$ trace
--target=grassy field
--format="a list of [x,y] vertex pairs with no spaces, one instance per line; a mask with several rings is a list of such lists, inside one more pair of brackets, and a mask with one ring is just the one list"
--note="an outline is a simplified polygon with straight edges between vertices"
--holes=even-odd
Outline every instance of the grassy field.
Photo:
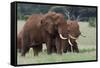
[[[45,49],[45,44],[44,46],[43,44],[44,48],[43,52],[39,54],[40,55],[35,57],[33,54],[34,54],[34,53],[32,49],[31,48],[28,54],[27,53],[25,57],[20,56],[20,53],[17,53],[17,62],[19,65],[22,64],[31,64],[46,63],[50,63],[61,62],[65,62],[80,61],[95,60],[96,60],[96,28],[90,27],[89,28],[88,23],[84,23],[80,22],[79,25],[80,25],[80,29],[82,33],[82,34],[86,36],[85,38],[80,36],[78,40],[77,39],[79,49],[80,51],[80,53],[64,53],[61,55],[54,54],[50,55],[46,55],[48,54],[44,51]],[[18,29],[17,27],[18,31],[18,32],[22,29],[23,25],[25,22],[26,21],[18,21]]]

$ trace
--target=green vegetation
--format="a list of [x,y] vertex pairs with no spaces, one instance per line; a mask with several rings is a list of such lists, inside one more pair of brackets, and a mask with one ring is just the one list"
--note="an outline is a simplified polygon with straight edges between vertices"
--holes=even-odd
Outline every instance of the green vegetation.
[[[30,53],[27,53],[25,57],[20,56],[20,53],[16,53],[18,54],[17,58],[18,64],[31,64],[46,63],[51,63],[60,62],[64,62],[79,61],[83,61],[92,60],[96,60],[96,28],[92,28],[88,26],[88,23],[82,22],[79,23],[80,27],[80,31],[81,29],[82,34],[86,36],[85,38],[80,36],[78,40],[77,39],[79,49],[80,51],[80,53],[64,53],[61,55],[56,54],[48,55],[47,54],[45,47],[44,48],[43,52],[39,54],[40,55],[35,57],[34,54],[33,50],[31,48],[29,52]],[[23,25],[25,22],[26,21],[18,21],[18,25],[17,29],[18,27],[18,32],[22,29]]]
[[40,53],[39,56],[33,56],[33,52],[34,51],[30,50],[30,53],[26,54],[26,56],[25,57],[21,57],[19,53],[18,56],[18,64],[32,64],[45,63],[50,63],[61,62],[65,62],[78,61],[83,61],[92,60],[96,60],[96,54],[95,50],[89,50],[92,52],[88,52],[89,51],[87,48],[87,52],[78,53],[65,53],[61,55],[54,54],[50,55],[46,55],[48,54],[45,52]]
[[89,26],[94,27],[96,27],[96,18],[92,17],[90,18],[89,19]]
[[[24,4],[20,3],[22,4],[19,3],[17,7],[17,18],[21,20],[23,20],[27,19],[27,16],[32,15],[34,12],[35,14],[38,13],[39,14],[40,13],[44,14],[48,12],[48,11],[52,11],[57,12],[64,14],[66,19],[67,19],[66,13],[67,14],[69,14],[72,19],[73,16],[76,20],[77,17],[80,17],[80,20],[83,21],[87,21],[88,19],[88,17],[96,17],[96,8],[92,7],[82,7],[68,6],[62,6],[48,5],[32,4]],[[67,11],[68,12],[65,11],[66,9]]]

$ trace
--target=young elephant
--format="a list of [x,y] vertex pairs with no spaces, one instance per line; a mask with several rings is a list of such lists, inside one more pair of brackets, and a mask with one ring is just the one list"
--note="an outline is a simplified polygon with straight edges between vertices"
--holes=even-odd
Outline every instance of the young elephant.
[[[63,32],[67,33],[66,32],[66,29],[63,30],[63,26],[66,25],[66,21],[64,20],[64,16],[62,14],[53,12],[49,12],[43,15],[44,14],[34,14],[31,16],[29,18],[25,24],[23,28],[23,32],[22,39],[23,37],[22,42],[23,40],[22,53],[21,51],[22,55],[22,56],[26,56],[24,55],[29,51],[30,47],[32,47],[35,53],[34,54],[35,56],[38,55],[39,49],[38,51],[38,47],[41,47],[42,45],[42,43],[46,43],[47,49],[47,53],[50,54],[52,53],[52,48],[54,45],[53,41],[51,41],[55,39],[57,34],[60,36],[62,36]],[[57,51],[60,53],[62,53],[62,49],[59,48],[63,46],[61,45],[57,47]],[[65,37],[67,37],[67,34],[65,34]]]

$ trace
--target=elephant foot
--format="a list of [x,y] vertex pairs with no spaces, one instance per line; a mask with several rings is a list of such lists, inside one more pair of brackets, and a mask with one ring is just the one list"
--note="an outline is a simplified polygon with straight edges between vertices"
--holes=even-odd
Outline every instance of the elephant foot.
[[29,53],[29,48],[23,48],[21,51],[21,56],[25,56],[28,51]]
[[77,53],[79,53],[79,50],[74,51]]
[[76,47],[73,47],[73,52],[78,53],[79,53],[79,51],[78,46],[74,46]]
[[62,51],[57,51],[57,54],[62,55]]

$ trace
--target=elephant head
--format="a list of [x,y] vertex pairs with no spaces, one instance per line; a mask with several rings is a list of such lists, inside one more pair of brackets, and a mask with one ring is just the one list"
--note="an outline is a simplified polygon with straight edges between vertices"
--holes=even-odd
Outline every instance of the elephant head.
[[67,39],[68,36],[67,31],[67,24],[65,19],[64,18],[63,14],[52,12],[47,12],[49,13],[45,14],[41,22],[41,23],[45,29],[49,34],[54,35],[58,33],[58,35],[59,35],[61,39]]
[[79,27],[78,21],[74,20],[75,21],[67,20],[67,26],[68,24],[67,29],[69,37],[73,39],[77,39],[79,37],[81,33]]
[[76,20],[67,20],[67,23],[68,27],[67,25],[68,37],[68,42],[72,47],[73,45],[73,44],[76,40],[81,34],[79,27],[78,21]]

